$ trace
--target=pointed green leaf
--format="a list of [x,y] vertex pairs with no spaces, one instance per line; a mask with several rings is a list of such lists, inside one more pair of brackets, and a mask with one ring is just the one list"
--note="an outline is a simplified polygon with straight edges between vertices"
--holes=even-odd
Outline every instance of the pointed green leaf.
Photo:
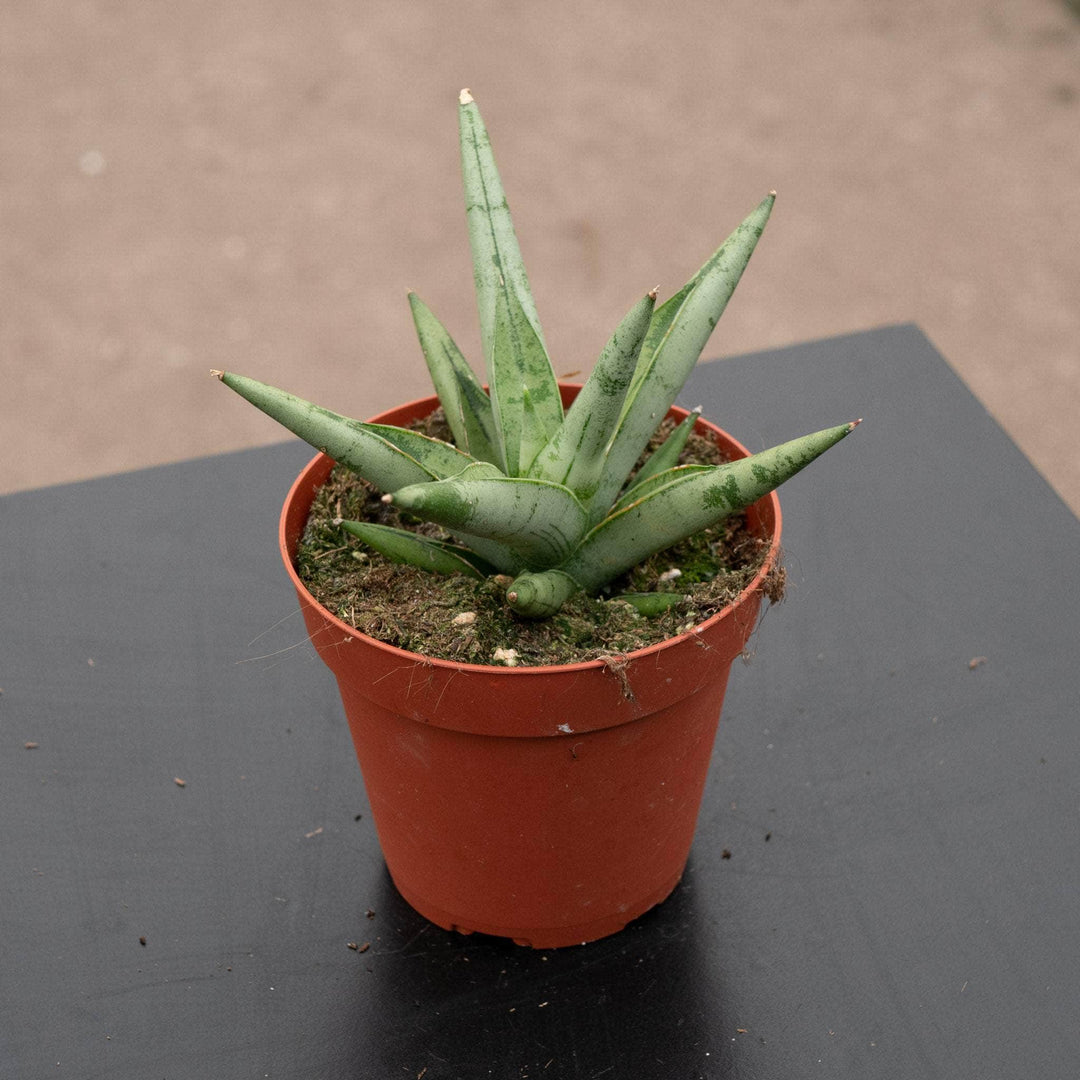
[[457,447],[478,460],[497,462],[500,458],[491,402],[460,350],[444,326],[416,294],[409,292],[409,300],[418,337],[436,392],[442,405]]
[[668,437],[647,460],[628,486],[628,492],[653,476],[675,467],[700,414],[700,409],[695,409],[672,431]]
[[650,293],[636,304],[622,320],[603,350],[585,384],[567,411],[562,425],[552,437],[532,466],[531,475],[563,484],[585,499],[596,489],[604,462],[604,452],[620,418],[623,401],[632,379],[643,340],[650,324],[656,293]]
[[651,361],[668,332],[683,303],[692,290],[702,271],[700,271],[676,293],[670,297],[655,310],[639,354],[638,362],[630,388],[624,400],[623,415],[635,397],[638,387],[650,368]]
[[547,569],[565,560],[584,534],[587,523],[584,509],[572,493],[559,485],[534,479],[502,477],[472,479],[457,477],[441,481],[408,486],[387,497],[395,506],[449,529],[497,541],[518,554],[530,569]]
[[455,475],[473,463],[473,459],[447,443],[410,431],[388,425],[369,424],[344,417],[272,386],[234,373],[213,372],[220,380],[255,406],[302,439],[384,491],[391,490],[407,485]]
[[[626,504],[592,529],[562,568],[590,592],[651,555],[707,527],[772,491],[853,430],[854,423],[823,430],[785,443],[749,457],[716,466],[694,469],[667,483],[659,483],[663,474],[643,484],[640,497]],[[668,473],[683,473],[682,468]]]
[[509,290],[518,294],[522,307],[542,343],[543,336],[502,183],[495,162],[488,134],[478,108],[467,89],[460,94],[459,117],[459,134],[466,209],[485,359],[489,364],[494,340],[495,300],[498,293]]
[[623,416],[607,457],[603,480],[590,506],[597,512],[610,503],[689,376],[736,287],[770,215],[775,195],[769,194],[701,268],[674,313],[665,304],[654,318],[655,332],[647,337],[623,411]]
[[342,528],[393,562],[407,564],[429,572],[447,575],[462,574],[481,580],[494,570],[469,549],[446,543],[409,531],[367,522],[345,520],[341,522]]
[[469,91],[461,91],[459,125],[465,201],[484,357],[496,420],[501,432],[503,456],[499,463],[512,475],[518,475],[523,448],[536,442],[536,432],[523,429],[526,422],[521,388],[527,386],[539,427],[547,440],[562,420],[561,401],[500,178],[484,123]]

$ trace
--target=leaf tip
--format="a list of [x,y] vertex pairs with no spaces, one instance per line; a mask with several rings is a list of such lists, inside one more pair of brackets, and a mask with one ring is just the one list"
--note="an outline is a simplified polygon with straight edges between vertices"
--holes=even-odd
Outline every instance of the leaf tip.
[[226,373],[224,371],[217,369],[210,369],[210,375],[215,378],[222,382]]
[[388,493],[381,496],[381,501],[385,504],[393,504],[393,494]]
[[848,428],[849,432],[853,430],[863,422],[861,417],[849,423]]
[[464,88],[460,91],[459,98],[459,104],[463,105],[467,105],[474,102],[474,100],[469,89],[470,88]]

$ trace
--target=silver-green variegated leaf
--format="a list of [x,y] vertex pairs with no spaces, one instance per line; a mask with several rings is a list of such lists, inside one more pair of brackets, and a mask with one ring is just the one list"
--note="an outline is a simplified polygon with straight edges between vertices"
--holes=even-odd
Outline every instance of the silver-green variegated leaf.
[[[562,408],[556,378],[550,362],[506,198],[484,122],[468,90],[463,90],[460,97],[459,128],[464,193],[483,350],[496,422],[501,433],[503,456],[501,463],[509,475],[519,475],[529,467],[529,448],[550,438],[562,420]],[[527,416],[522,392],[527,388],[531,400],[532,412]]]
[[[565,415],[486,127],[469,92],[461,91],[459,129],[466,212],[488,389],[487,393],[444,326],[413,293],[409,299],[422,349],[457,447],[402,428],[354,421],[255,380],[215,371],[226,384],[295,433],[380,488],[403,512],[442,525],[458,540],[453,544],[370,523],[350,523],[344,527],[389,557],[439,572],[485,573],[492,569],[516,577],[506,595],[516,613],[534,618],[552,614],[579,587],[594,592],[648,556],[690,536],[774,489],[855,426],[827,429],[742,460],[715,466],[677,464],[695,419],[682,422],[626,486],[627,479],[690,374],[741,277],[768,220],[776,193],[763,200],[676,294],[657,308],[654,293],[635,305],[613,334],[580,394]],[[649,593],[647,598],[625,598],[642,610],[675,601]]]
[[590,592],[650,556],[716,523],[724,517],[747,506],[780,485],[853,430],[855,424],[844,424],[790,441],[754,455],[718,466],[675,468],[644,483],[638,497],[625,503],[591,531],[561,569]]
[[566,485],[581,498],[588,499],[598,486],[607,448],[620,416],[625,395],[633,377],[642,343],[650,324],[656,295],[653,291],[639,301],[622,320],[607,343],[585,384],[567,410],[563,423],[532,464],[531,475]]
[[491,402],[456,343],[440,321],[415,293],[409,292],[409,300],[419,341],[435,388],[457,447],[478,460],[496,463],[502,460],[501,445],[496,428]]
[[627,394],[620,423],[610,447],[602,482],[588,505],[594,521],[599,519],[617,494],[649,440],[687,380],[736,287],[769,218],[776,195],[772,192],[750,213],[677,296],[683,297],[677,306],[668,301],[654,315],[655,331],[647,336],[630,389]]
[[475,462],[473,458],[447,443],[396,426],[366,423],[345,417],[262,382],[230,372],[214,371],[214,375],[240,395],[312,446],[384,491],[407,485],[456,475]]
[[481,580],[494,572],[494,568],[468,548],[427,537],[412,531],[368,522],[345,520],[340,523],[342,528],[391,561],[410,565],[429,572],[447,575],[461,574]]
[[[653,313],[641,350],[641,357],[646,358],[654,356],[660,347],[687,297],[693,289],[704,267],[677,292],[663,302]],[[630,390],[631,400],[635,397],[641,382],[646,376],[648,371],[648,365],[640,362],[635,371]]]
[[489,371],[491,396],[497,434],[501,444],[503,467],[508,476],[525,475],[537,454],[558,429],[563,420],[561,396],[544,347],[515,290],[505,289],[496,294],[492,359]]
[[518,447],[517,465],[513,473],[516,477],[528,475],[533,462],[558,428],[550,428],[545,424],[529,386],[525,385],[522,390],[521,400],[522,408],[522,418],[521,437]]
[[587,526],[586,513],[574,494],[559,484],[528,478],[499,476],[485,478],[457,477],[436,482],[411,485],[386,496],[395,506],[440,525],[455,533],[459,531],[495,541],[519,555],[529,569],[544,569],[557,566],[568,558],[585,533]]
[[495,296],[502,291],[510,288],[521,295],[522,306],[542,341],[543,336],[502,183],[495,161],[486,126],[469,91],[465,88],[459,96],[459,135],[467,220],[482,332],[487,352],[493,338]]
[[[446,526],[459,543],[468,547],[478,556],[500,573],[513,575],[520,572],[527,565],[521,555],[511,548],[495,539],[475,534],[456,527]],[[495,465],[486,461],[472,463],[456,475],[459,480],[466,481],[503,478],[503,472]],[[427,516],[414,511],[414,516],[423,518]],[[383,498],[393,502],[392,496],[386,495]],[[434,517],[426,519],[434,521]]]

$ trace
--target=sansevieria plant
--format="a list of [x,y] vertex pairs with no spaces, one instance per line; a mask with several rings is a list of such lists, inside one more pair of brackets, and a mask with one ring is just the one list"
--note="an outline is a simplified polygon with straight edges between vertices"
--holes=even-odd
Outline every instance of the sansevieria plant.
[[[518,615],[549,617],[578,589],[593,593],[642,560],[710,526],[773,490],[850,432],[859,421],[828,428],[719,466],[677,463],[696,419],[693,413],[631,474],[697,361],[742,274],[768,220],[776,194],[770,192],[678,292],[657,307],[655,290],[636,302],[613,333],[578,396],[564,412],[488,135],[471,93],[461,91],[459,121],[464,189],[488,390],[483,387],[444,326],[415,294],[408,295],[419,340],[455,445],[410,430],[349,419],[253,379],[220,370],[212,374],[285,427],[386,493],[383,498],[411,515],[441,525],[457,542],[440,541],[407,530],[361,521],[342,521],[341,527],[390,559],[442,574],[507,575],[506,601]],[[663,598],[650,593],[640,606],[654,609]]]

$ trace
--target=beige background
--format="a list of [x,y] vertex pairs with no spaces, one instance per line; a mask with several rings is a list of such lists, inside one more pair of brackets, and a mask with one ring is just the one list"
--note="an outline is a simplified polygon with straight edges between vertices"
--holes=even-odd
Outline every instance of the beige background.
[[346,0],[5,0],[0,16],[0,488],[3,492],[279,440],[280,430],[206,377],[209,367],[232,367],[361,417],[428,389],[404,294],[416,287],[474,359],[478,351],[456,147],[456,92],[471,86],[490,128],[557,371],[586,370],[614,324],[640,292],[658,283],[668,296],[770,187],[781,193],[770,229],[706,355],[721,356],[905,320],[918,322],[1071,506],[1080,510],[1080,242],[1080,21],[1066,0],[694,0],[688,3]]

